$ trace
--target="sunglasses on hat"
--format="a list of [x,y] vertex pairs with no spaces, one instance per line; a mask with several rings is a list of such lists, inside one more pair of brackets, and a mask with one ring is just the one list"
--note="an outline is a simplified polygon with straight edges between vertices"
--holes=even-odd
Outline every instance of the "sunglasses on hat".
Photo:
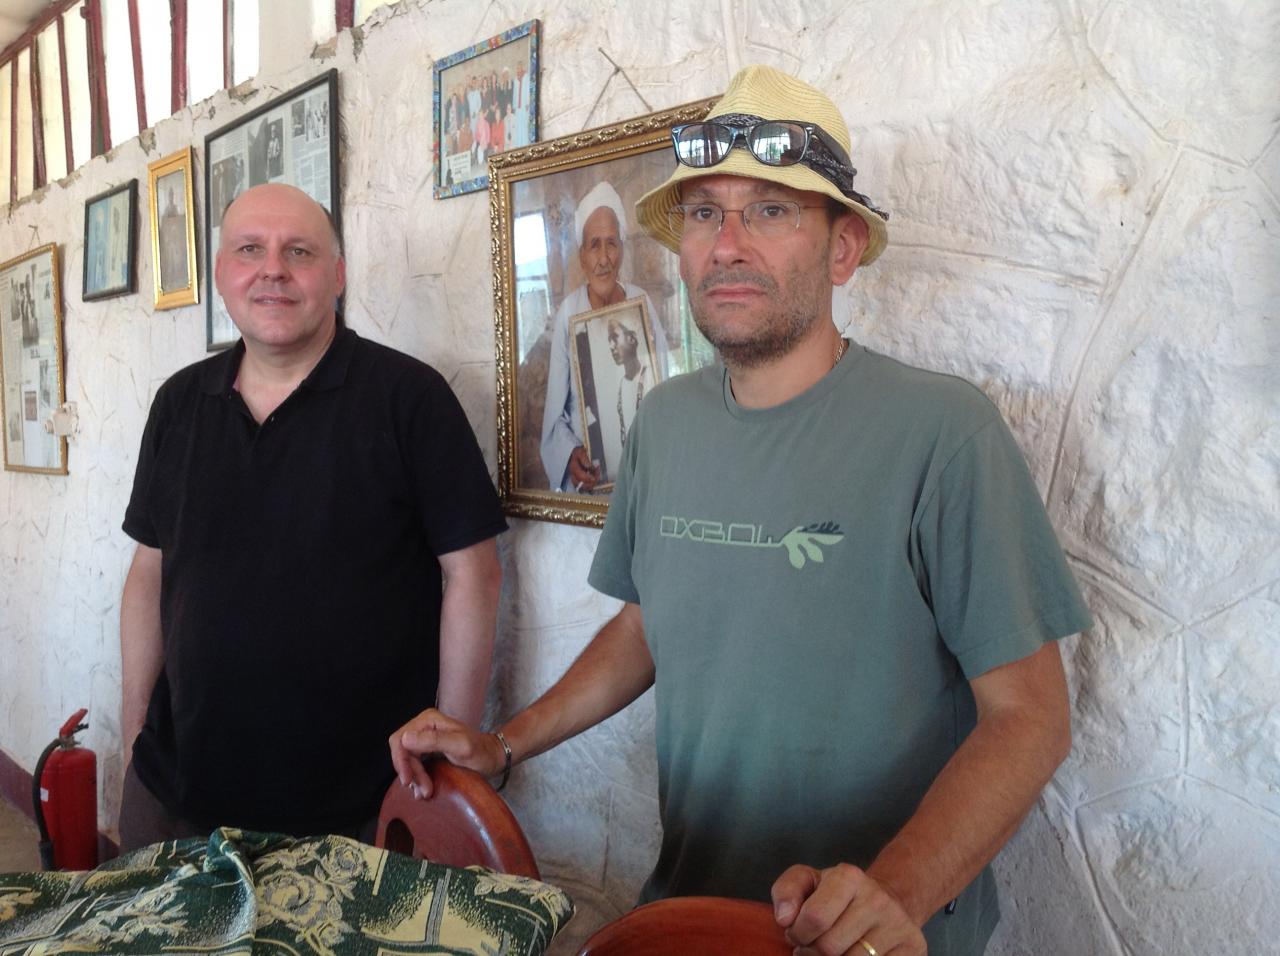
[[802,164],[830,181],[844,194],[886,219],[887,215],[878,210],[863,196],[851,188],[856,171],[843,147],[816,124],[793,120],[768,120],[750,114],[726,114],[710,120],[676,126],[670,130],[677,162],[693,168],[711,168],[724,161],[735,147],[745,147],[757,161],[769,166],[780,167]]

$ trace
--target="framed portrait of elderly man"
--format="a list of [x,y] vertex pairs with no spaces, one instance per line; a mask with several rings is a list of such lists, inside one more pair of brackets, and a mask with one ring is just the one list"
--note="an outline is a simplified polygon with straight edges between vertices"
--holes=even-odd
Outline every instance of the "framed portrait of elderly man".
[[192,149],[188,147],[148,165],[149,203],[153,267],[154,303],[156,309],[169,309],[197,303],[199,299],[195,237]]
[[433,67],[434,193],[437,199],[485,189],[488,185],[487,161],[490,155],[534,143],[538,134],[538,85],[540,21],[534,19],[437,61]]
[[0,416],[3,420],[4,465],[6,470],[67,475],[67,440],[45,426],[55,410],[65,402],[65,382],[63,360],[63,314],[57,245],[50,243],[0,265]]
[[[497,359],[499,492],[508,515],[599,527],[603,524],[621,452],[621,430],[615,433],[621,374],[609,346],[610,317],[616,328],[629,325],[651,382],[701,367],[714,359],[712,350],[695,327],[681,285],[676,257],[638,228],[633,209],[636,199],[665,180],[673,168],[670,128],[703,118],[714,101],[710,99],[496,155],[489,162]],[[638,405],[633,379],[623,393],[625,425],[628,399]],[[593,387],[598,405],[589,407],[582,395]],[[592,416],[600,426],[593,439]]]
[[660,381],[664,370],[657,358],[652,327],[646,306],[646,298],[642,296],[581,314],[571,319],[570,340],[570,358],[578,399],[578,419],[581,423],[585,456],[599,475],[593,490],[601,493],[612,492],[628,431],[645,393]]

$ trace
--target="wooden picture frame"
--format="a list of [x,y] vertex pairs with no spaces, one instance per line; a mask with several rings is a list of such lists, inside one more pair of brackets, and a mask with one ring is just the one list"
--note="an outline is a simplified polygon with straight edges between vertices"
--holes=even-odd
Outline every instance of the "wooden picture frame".
[[193,186],[193,153],[189,146],[148,165],[149,201],[154,291],[154,306],[158,311],[199,303],[199,280],[195,241],[195,210]]
[[214,269],[223,216],[228,205],[244,190],[265,183],[285,183],[303,191],[328,211],[340,236],[341,228],[338,134],[338,71],[331,68],[212,132],[205,138],[205,194],[204,249],[207,268],[206,309],[206,349],[211,352],[231,346],[239,336],[214,283]]
[[673,253],[643,233],[634,217],[633,205],[641,195],[665,181],[675,166],[670,149],[670,127],[702,119],[716,100],[712,98],[493,156],[489,165],[497,373],[498,485],[505,512],[515,516],[598,527],[603,524],[612,485],[584,488],[574,481],[570,465],[576,444],[586,450],[586,438],[580,436],[581,411],[570,364],[569,320],[611,303],[594,301],[578,228],[586,232],[602,195],[614,214],[618,252],[612,277],[615,299],[642,298],[641,311],[661,379],[712,362],[714,352],[693,326]]
[[92,301],[129,294],[136,292],[137,200],[138,179],[132,180],[89,199],[85,205],[84,246],[82,286],[82,301]]
[[534,19],[437,61],[433,66],[434,197],[440,199],[480,190],[488,187],[487,156],[536,142],[538,135],[538,91],[540,20]]
[[54,434],[49,424],[52,414],[65,403],[65,379],[63,329],[63,307],[57,245],[51,243],[0,264],[0,429],[2,433],[5,470],[60,475],[68,474],[66,437]]

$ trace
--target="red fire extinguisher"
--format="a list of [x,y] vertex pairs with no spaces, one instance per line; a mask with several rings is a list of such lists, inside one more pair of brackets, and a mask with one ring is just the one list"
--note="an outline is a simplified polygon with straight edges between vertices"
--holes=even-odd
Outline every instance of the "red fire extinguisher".
[[96,756],[92,751],[77,745],[74,735],[88,726],[80,721],[87,715],[87,709],[80,709],[63,724],[57,738],[46,747],[38,761],[33,778],[33,797],[35,816],[40,835],[40,855],[44,870],[86,870],[97,866],[97,811]]

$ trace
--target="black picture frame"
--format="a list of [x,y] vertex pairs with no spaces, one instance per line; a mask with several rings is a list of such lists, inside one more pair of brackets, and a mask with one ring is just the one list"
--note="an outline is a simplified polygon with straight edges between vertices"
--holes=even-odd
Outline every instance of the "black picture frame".
[[85,204],[84,243],[82,286],[82,301],[93,301],[135,293],[137,276],[138,198],[138,182],[137,178],[88,199]]
[[339,137],[338,132],[338,70],[334,68],[299,85],[205,136],[204,168],[206,213],[204,220],[206,275],[206,351],[216,351],[232,346],[238,335],[216,290],[213,267],[223,215],[230,202],[244,190],[265,182],[284,183],[297,187],[323,206],[330,214],[341,236]]

